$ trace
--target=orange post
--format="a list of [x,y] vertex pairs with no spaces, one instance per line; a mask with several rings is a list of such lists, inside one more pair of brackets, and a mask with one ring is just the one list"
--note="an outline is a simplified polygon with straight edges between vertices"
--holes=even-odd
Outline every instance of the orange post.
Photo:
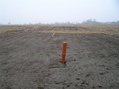
[[62,58],[60,62],[62,63],[66,63],[65,59],[66,53],[67,43],[65,42],[63,43],[62,52]]

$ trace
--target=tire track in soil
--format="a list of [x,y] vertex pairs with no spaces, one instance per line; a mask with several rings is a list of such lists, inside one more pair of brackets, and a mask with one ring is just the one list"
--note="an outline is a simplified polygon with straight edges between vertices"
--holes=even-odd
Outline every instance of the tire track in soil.
[[[48,68],[44,70],[46,70],[47,77],[44,76],[43,83],[42,82],[41,86],[46,87],[48,87],[44,84],[50,84],[50,81],[48,77],[52,74],[50,69],[52,68],[49,69],[49,67],[50,65],[54,65],[56,63],[52,64],[51,63],[51,62],[53,59],[51,58],[57,58],[55,57],[50,56],[53,55],[52,52],[52,50],[49,49],[52,49],[54,47],[54,43],[53,39],[57,39],[58,39],[58,35],[56,34],[54,34],[54,36],[51,35],[47,42],[47,45],[45,46],[48,46],[48,49],[46,49],[51,51],[48,51],[52,53],[48,54],[50,53],[47,54],[47,58],[45,62],[46,68]],[[54,30],[55,30],[55,28],[51,28]],[[52,72],[55,73],[55,72],[56,71]],[[52,34],[53,34],[53,33],[52,32]],[[55,40],[55,41],[56,41],[57,40]],[[51,46],[49,46],[49,45],[50,45]]]
[[[46,48],[47,46],[48,50],[47,48],[47,55],[49,60],[50,58],[49,59],[50,56],[48,55],[54,55],[51,53],[55,53],[53,52],[54,50],[56,54],[57,53],[56,48],[58,47],[54,45],[54,42],[58,39],[57,34],[53,33],[51,33],[51,35],[47,42]],[[53,30],[53,31],[57,29],[55,27],[51,29]]]

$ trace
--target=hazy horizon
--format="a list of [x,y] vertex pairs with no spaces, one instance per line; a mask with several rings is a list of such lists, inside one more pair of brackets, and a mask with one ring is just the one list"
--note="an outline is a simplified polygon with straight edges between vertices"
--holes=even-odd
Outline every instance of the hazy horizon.
[[106,22],[106,21],[110,22],[115,21],[119,21],[119,0],[8,0],[0,0],[0,4],[1,8],[0,9],[0,24],[6,24],[9,22],[12,24],[16,24],[33,23],[39,23],[37,22],[46,23],[63,22],[81,22],[90,19],[95,19],[100,22]]

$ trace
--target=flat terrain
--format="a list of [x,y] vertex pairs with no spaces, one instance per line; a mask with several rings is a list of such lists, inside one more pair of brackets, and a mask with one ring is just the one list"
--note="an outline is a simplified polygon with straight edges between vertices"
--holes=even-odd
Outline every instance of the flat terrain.
[[[119,25],[58,25],[31,25],[29,26],[0,26],[0,89],[119,89]],[[68,43],[66,60],[66,64],[60,63],[61,57],[62,45],[63,41]]]

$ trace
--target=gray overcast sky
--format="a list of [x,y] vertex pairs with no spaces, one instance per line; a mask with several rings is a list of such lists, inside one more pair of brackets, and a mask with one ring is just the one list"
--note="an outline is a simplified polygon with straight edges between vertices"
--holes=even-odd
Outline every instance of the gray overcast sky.
[[73,22],[81,22],[88,19],[95,19],[98,21],[103,21],[101,22],[110,21],[118,21],[119,19],[119,0],[0,0],[0,23],[6,24],[9,22],[11,22],[13,24],[17,24],[30,23],[28,22],[35,23],[41,22],[44,23],[63,22],[68,22],[66,21]]

